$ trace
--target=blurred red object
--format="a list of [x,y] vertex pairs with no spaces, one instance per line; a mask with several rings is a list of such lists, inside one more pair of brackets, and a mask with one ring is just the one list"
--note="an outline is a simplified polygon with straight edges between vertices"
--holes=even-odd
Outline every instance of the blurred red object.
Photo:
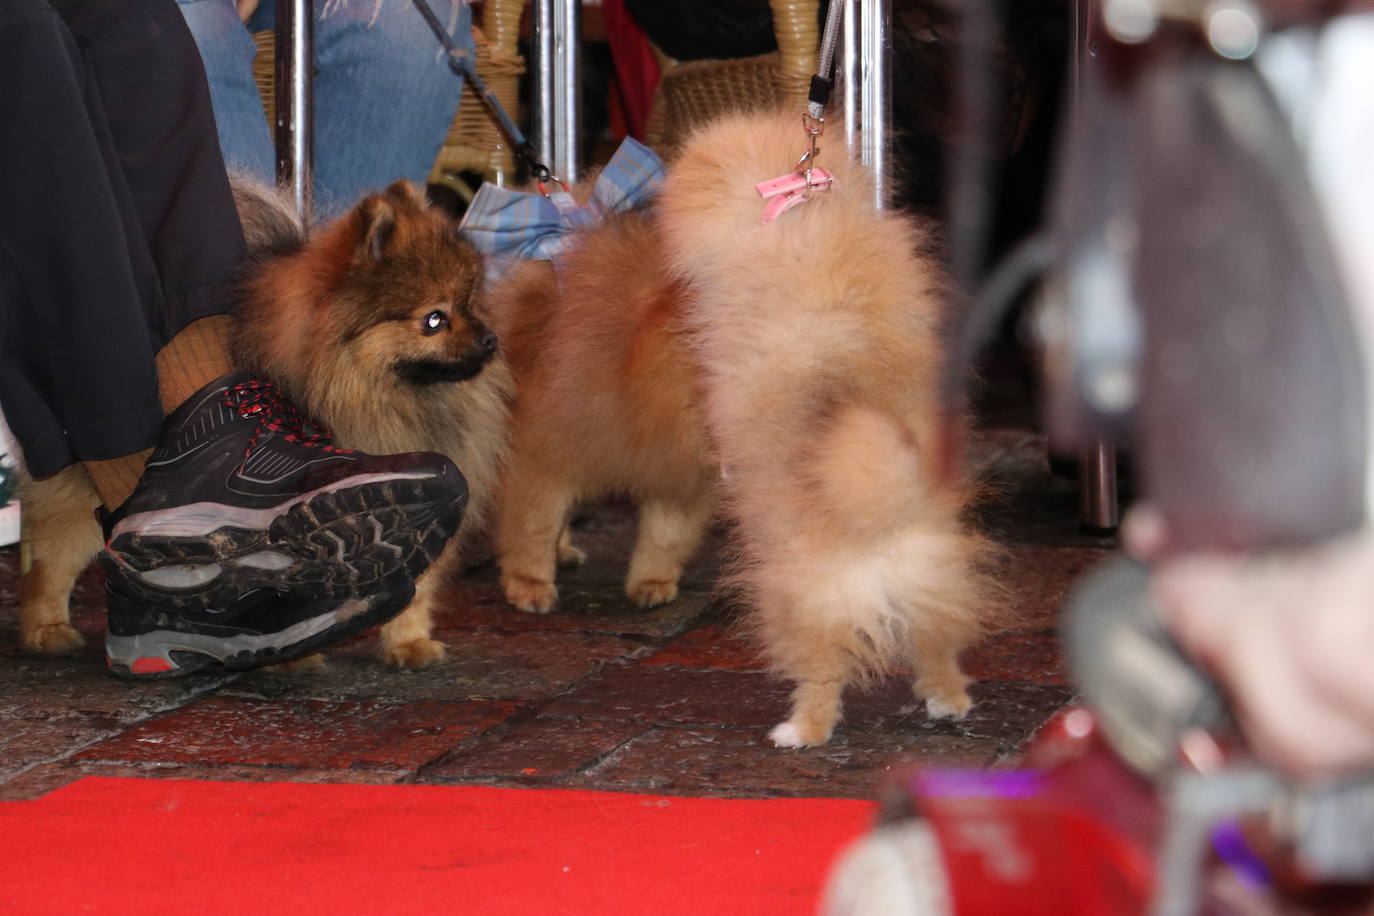
[[602,16],[615,70],[620,102],[626,121],[628,133],[638,139],[643,139],[654,94],[661,73],[647,37],[627,11],[624,0],[602,0]]

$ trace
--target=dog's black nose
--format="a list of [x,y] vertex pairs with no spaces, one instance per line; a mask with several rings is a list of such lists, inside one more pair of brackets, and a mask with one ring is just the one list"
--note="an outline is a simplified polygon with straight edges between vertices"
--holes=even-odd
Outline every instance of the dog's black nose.
[[498,348],[498,339],[495,333],[488,331],[484,331],[476,337],[475,343],[478,349],[482,352],[488,355],[494,355]]

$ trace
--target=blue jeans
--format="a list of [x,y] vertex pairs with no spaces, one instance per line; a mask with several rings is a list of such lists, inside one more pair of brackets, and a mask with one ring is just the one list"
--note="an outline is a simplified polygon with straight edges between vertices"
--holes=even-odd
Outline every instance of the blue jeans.
[[[402,177],[423,185],[453,120],[460,98],[461,80],[448,66],[447,55],[411,0],[315,0],[314,214],[319,222],[341,214],[367,193]],[[274,146],[251,68],[256,49],[249,32],[273,28],[275,9],[272,0],[264,0],[247,25],[240,22],[232,0],[177,0],[198,46],[206,69],[222,152],[228,168],[270,183],[275,171]],[[430,0],[431,6],[459,43],[471,46],[471,13],[464,0]]]

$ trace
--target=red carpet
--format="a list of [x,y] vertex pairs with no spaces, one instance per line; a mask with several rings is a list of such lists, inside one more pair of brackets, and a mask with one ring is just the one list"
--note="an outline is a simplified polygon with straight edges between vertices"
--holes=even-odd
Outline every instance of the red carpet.
[[6,914],[86,912],[588,914],[812,913],[826,871],[841,847],[866,828],[874,808],[866,802],[822,799],[742,800],[679,798],[557,790],[518,790],[477,787],[324,785],[87,778],[34,801],[0,803],[0,908]]

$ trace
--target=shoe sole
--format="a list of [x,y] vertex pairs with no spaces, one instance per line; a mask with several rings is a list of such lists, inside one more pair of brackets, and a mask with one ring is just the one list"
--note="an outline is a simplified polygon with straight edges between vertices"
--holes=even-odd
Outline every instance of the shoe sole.
[[[236,671],[289,662],[320,650],[394,618],[410,603],[415,591],[414,581],[402,577],[393,587],[366,598],[352,598],[337,602],[321,602],[333,606],[280,631],[265,633],[242,632],[230,636],[157,629],[131,636],[106,635],[106,655],[109,672],[119,677],[138,680],[172,679],[212,668]],[[128,600],[110,596],[110,601]]]
[[321,490],[270,510],[251,510],[252,528],[226,522],[211,530],[184,535],[166,533],[170,526],[155,524],[115,531],[99,560],[121,591],[136,601],[178,613],[226,607],[254,589],[268,589],[292,598],[345,600],[368,597],[398,573],[413,580],[437,558],[460,524],[467,498],[466,487],[455,487],[450,474],[420,478],[395,478],[338,489]]

